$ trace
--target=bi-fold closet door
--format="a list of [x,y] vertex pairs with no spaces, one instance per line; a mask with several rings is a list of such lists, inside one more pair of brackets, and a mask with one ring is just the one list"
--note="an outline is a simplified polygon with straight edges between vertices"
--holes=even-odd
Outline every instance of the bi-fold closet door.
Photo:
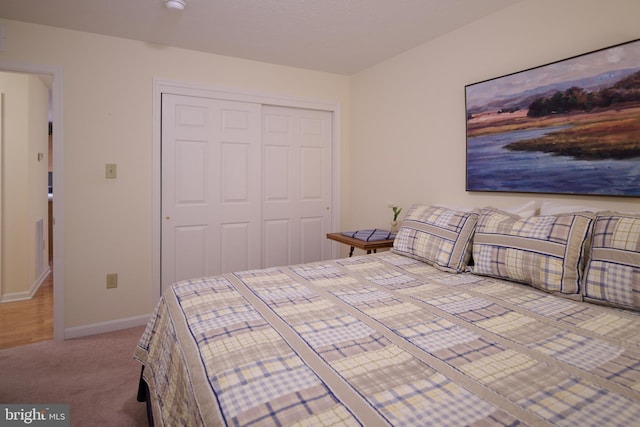
[[179,280],[236,271],[323,260],[331,258],[331,246],[324,236],[331,231],[332,147],[332,112],[320,111],[182,95],[162,94],[162,132],[161,177],[162,199],[161,278],[163,288]]

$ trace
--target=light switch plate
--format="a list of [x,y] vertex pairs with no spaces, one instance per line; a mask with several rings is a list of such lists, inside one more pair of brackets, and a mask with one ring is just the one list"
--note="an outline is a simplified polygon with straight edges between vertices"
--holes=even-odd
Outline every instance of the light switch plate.
[[111,179],[116,178],[117,176],[117,165],[115,164],[106,164],[105,167],[105,177]]
[[2,52],[7,51],[6,38],[6,25],[1,23],[0,24],[0,52]]

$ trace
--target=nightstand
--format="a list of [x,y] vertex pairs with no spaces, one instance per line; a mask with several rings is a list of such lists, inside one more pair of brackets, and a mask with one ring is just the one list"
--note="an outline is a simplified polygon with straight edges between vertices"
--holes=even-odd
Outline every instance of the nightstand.
[[394,239],[390,239],[370,241],[362,240],[347,236],[341,233],[328,233],[327,238],[350,246],[349,256],[353,256],[354,248],[358,248],[364,250],[369,254],[372,252],[376,253],[378,249],[394,247],[393,246]]

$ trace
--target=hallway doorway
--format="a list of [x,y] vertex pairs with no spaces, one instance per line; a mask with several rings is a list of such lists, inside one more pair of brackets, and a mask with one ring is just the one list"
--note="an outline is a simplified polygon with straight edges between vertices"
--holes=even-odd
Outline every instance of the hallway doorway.
[[[63,131],[62,90],[62,68],[54,66],[7,63],[0,61],[0,72],[17,73],[40,77],[50,82],[49,111],[49,121],[53,130],[50,138],[52,163],[51,161],[52,184],[56,194],[56,203],[52,204],[49,216],[43,220],[51,222],[52,231],[47,240],[52,241],[48,253],[53,252],[53,258],[44,260],[50,269],[49,274],[43,277],[39,287],[31,299],[18,300],[0,303],[0,349],[5,335],[14,336],[21,335],[18,340],[9,338],[9,342],[20,345],[47,339],[63,340],[65,335],[64,326],[63,242],[63,208],[62,204],[63,182],[55,172],[60,173],[63,165],[62,152]],[[4,252],[8,250],[5,244],[5,232],[0,227],[0,261]],[[3,286],[4,268],[0,264],[0,290]],[[2,206],[4,196],[0,191],[0,206]],[[48,182],[44,179],[43,186],[47,186]],[[12,316],[17,311],[20,315]],[[38,160],[42,156],[38,152]],[[4,163],[8,159],[1,159]]]

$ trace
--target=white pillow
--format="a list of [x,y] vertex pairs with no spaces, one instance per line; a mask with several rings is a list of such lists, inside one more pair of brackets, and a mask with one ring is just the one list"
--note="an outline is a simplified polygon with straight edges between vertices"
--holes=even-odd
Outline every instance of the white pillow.
[[[504,211],[524,217],[530,217],[535,215],[536,211],[536,201],[530,201],[520,205],[511,206],[506,208],[498,208]],[[475,210],[475,207],[463,206],[455,206],[444,204],[437,204],[433,206],[446,208],[448,209],[466,212],[471,212]]]
[[566,213],[583,212],[596,212],[600,210],[594,207],[587,206],[566,204],[567,203],[543,200],[541,204],[540,211],[540,216],[554,215]]
[[439,207],[458,211],[467,212],[471,212],[478,208],[474,207],[468,206],[458,206],[446,204],[435,204],[432,206]]
[[536,211],[536,201],[530,201],[523,204],[505,208],[498,208],[507,212],[518,215],[522,217],[531,217],[535,215]]

